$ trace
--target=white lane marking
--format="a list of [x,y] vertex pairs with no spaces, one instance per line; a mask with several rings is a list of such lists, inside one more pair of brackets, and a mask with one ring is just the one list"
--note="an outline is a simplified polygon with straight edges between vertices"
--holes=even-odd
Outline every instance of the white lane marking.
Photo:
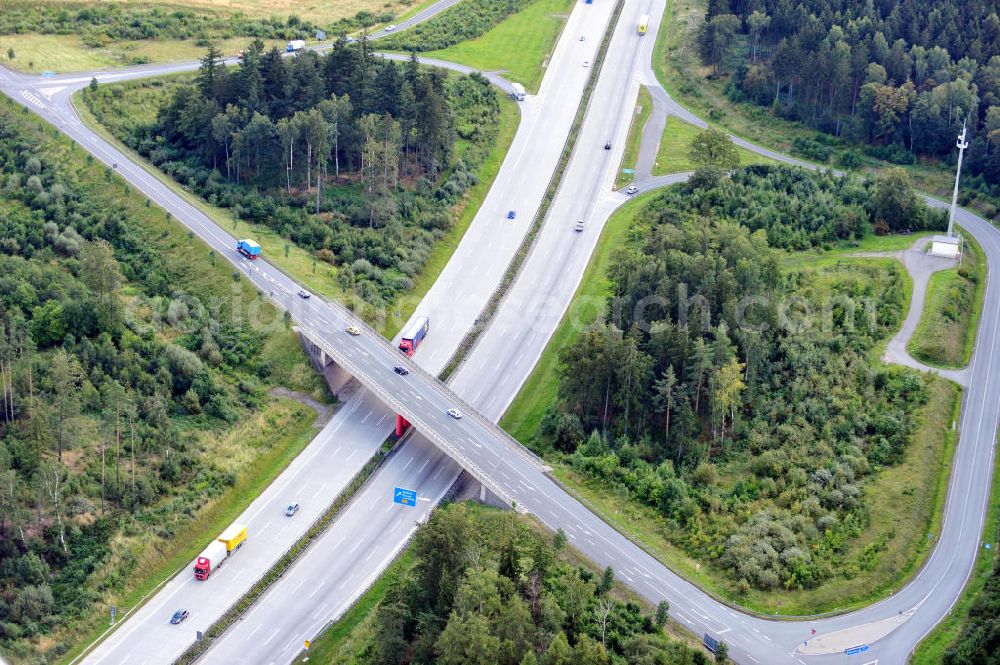
[[311,598],[317,594],[322,588],[324,583],[320,582],[313,588],[308,597]]
[[421,472],[422,472],[429,462],[429,459],[426,459],[419,469],[417,471],[418,476]]
[[260,630],[263,626],[263,624],[258,624],[246,637],[245,639],[248,639],[252,638],[254,634]]
[[281,629],[278,629],[267,638],[263,643],[265,645],[269,643],[275,637],[281,632]]
[[338,588],[340,590],[342,590],[353,578],[353,574],[348,577],[348,578],[344,580]]
[[313,615],[313,619],[319,619],[322,615],[325,610],[328,606],[328,603],[323,603],[317,612]]

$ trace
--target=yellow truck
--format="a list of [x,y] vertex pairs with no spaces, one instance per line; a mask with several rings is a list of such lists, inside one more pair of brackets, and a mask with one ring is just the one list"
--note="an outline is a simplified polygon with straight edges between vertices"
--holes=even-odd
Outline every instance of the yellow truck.
[[247,538],[247,526],[240,524],[234,524],[229,527],[197,557],[194,567],[194,577],[199,580],[207,580],[212,572],[219,568],[231,557],[234,552],[240,548]]

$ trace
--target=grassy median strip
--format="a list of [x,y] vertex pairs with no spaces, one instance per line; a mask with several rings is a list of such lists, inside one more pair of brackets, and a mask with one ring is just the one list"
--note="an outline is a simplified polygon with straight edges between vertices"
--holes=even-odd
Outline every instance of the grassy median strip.
[[[691,160],[689,155],[692,142],[703,130],[674,116],[668,116],[652,171],[652,175],[663,175],[691,171],[695,169],[695,165]],[[778,164],[776,160],[760,155],[740,146],[735,146],[742,166],[754,164]]]
[[911,356],[930,365],[949,368],[960,368],[968,364],[972,354],[985,294],[986,270],[986,259],[981,247],[969,234],[965,234],[966,248],[960,264],[955,268],[934,273],[929,281],[924,309],[917,328],[908,346]]
[[624,0],[618,0],[609,22],[591,73],[565,144],[562,154],[537,212],[528,231],[497,288],[491,296],[473,327],[460,343],[451,359],[438,377],[445,382],[461,364],[468,353],[482,334],[488,328],[500,302],[515,278],[528,255],[551,205],[571,156],[588,107],[590,98],[596,85],[614,30],[624,5]]
[[633,171],[636,166],[641,145],[644,128],[651,114],[653,103],[647,86],[640,86],[636,107],[633,116],[621,165],[616,178],[615,188],[619,189],[630,183],[635,177],[635,173],[625,173],[626,168]]
[[332,504],[267,572],[217,620],[205,632],[201,641],[196,642],[174,661],[174,665],[187,665],[194,662],[211,647],[215,640],[219,637],[271,587],[295,562],[325,531],[347,506],[372,475],[379,469],[395,445],[395,438],[390,436],[340,493]]

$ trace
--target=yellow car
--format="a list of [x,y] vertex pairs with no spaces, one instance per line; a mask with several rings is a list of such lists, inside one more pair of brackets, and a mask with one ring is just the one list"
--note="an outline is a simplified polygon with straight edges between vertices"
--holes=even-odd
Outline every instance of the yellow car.
[[346,332],[351,335],[353,336],[357,336],[361,334],[361,333],[360,329],[354,326],[351,326],[346,328]]

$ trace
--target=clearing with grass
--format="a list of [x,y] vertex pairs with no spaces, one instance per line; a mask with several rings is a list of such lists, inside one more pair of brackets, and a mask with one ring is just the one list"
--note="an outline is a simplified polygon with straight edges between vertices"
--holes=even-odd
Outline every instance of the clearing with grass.
[[379,47],[408,52],[413,51],[426,52],[429,57],[462,63],[484,71],[503,71],[506,78],[521,83],[530,91],[536,92],[544,74],[544,64],[551,53],[573,4],[572,0],[539,0],[512,2],[497,0],[467,0],[424,23],[379,43]]

